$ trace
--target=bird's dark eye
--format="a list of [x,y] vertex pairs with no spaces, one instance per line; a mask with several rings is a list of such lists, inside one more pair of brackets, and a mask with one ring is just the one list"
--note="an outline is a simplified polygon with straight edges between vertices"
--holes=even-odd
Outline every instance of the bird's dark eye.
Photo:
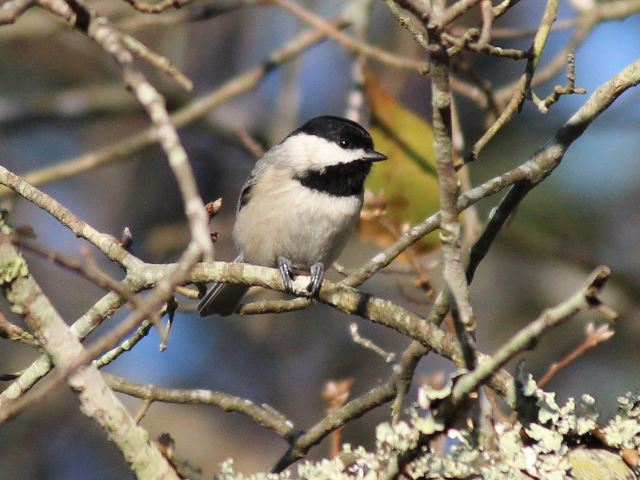
[[345,148],[349,146],[349,144],[348,140],[344,139],[341,139],[339,143],[341,147],[343,147]]

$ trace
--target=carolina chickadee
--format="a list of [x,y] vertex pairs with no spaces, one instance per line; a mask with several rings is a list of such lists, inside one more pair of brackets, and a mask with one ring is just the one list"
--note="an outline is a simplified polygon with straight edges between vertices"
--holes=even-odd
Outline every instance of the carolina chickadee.
[[[292,291],[291,279],[299,272],[310,272],[312,278],[307,289],[315,296],[319,290],[323,280],[325,264],[330,266],[340,253],[357,223],[363,203],[363,185],[372,163],[386,159],[385,155],[374,150],[371,135],[356,122],[333,116],[322,116],[311,119],[263,155],[257,162],[244,185],[239,198],[233,236],[234,242],[240,253],[235,261],[273,267],[278,266],[288,293]],[[201,317],[215,314],[228,315],[234,312],[249,286],[244,285],[217,283],[210,288],[197,307]]]

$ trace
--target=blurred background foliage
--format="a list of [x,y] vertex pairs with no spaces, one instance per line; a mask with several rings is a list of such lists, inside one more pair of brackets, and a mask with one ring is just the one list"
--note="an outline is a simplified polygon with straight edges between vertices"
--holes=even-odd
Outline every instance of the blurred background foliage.
[[[634,89],[613,105],[572,148],[554,175],[529,195],[478,271],[471,290],[481,349],[489,353],[547,306],[553,305],[575,290],[594,265],[605,263],[614,271],[608,296],[621,315],[614,337],[560,373],[548,387],[563,398],[590,391],[605,414],[611,414],[616,396],[638,386],[639,298],[640,177],[637,173],[640,159],[640,90]],[[200,319],[191,312],[178,313],[166,352],[160,353],[155,332],[107,369],[139,383],[220,390],[275,406],[304,429],[319,419],[327,407],[320,396],[326,381],[353,377],[352,396],[365,392],[390,375],[390,365],[352,341],[348,327],[349,317],[318,304],[302,312],[280,315]],[[124,138],[149,124],[137,101],[123,88],[116,67],[91,41],[35,8],[13,25],[0,28],[0,163],[19,174],[60,162]],[[351,85],[352,56],[332,41],[325,41],[269,75],[253,92],[225,103],[180,131],[206,202],[222,196],[226,205],[211,227],[218,232],[217,259],[233,259],[230,235],[238,192],[255,159],[241,143],[233,129],[243,128],[268,148],[305,119],[321,114],[344,114]],[[205,21],[146,26],[124,1],[96,0],[90,4],[178,65],[194,81],[194,92],[185,94],[151,68],[145,70],[175,109],[256,64],[305,26],[286,12],[270,6],[246,7]],[[173,261],[187,242],[188,232],[177,188],[159,148],[154,146],[113,164],[41,188],[99,230],[118,235],[126,225],[134,234],[133,253],[151,262]],[[74,395],[62,388],[39,405],[0,428],[0,479],[84,479],[129,478],[129,470],[102,432],[79,412]],[[178,455],[203,470],[202,478],[210,478],[220,461],[233,455],[239,471],[268,470],[286,449],[285,443],[247,419],[203,406],[180,406],[155,403],[142,422],[154,437],[168,431],[176,441]],[[563,97],[545,116],[529,103],[469,167],[474,185],[522,162],[547,140],[586,98],[579,96]],[[577,84],[590,92],[640,55],[640,14],[621,22],[604,23],[595,29],[576,54]],[[102,294],[99,289],[40,259],[28,255],[33,273],[69,323],[85,312]],[[368,75],[397,101],[423,120],[430,117],[429,79],[370,62]],[[84,244],[47,215],[23,200],[2,197],[14,225],[31,225],[40,241],[61,252],[79,257]],[[526,369],[538,377],[583,340],[587,314],[543,339],[526,358]],[[424,314],[430,309],[423,292],[413,287],[413,276],[380,273],[362,287],[365,291],[394,300]],[[368,29],[370,42],[414,58],[421,53],[380,2],[375,2]],[[520,76],[523,62],[467,54],[470,67],[497,87]],[[407,183],[416,189],[405,194],[419,203],[415,211],[393,213],[395,222],[412,222],[435,209],[435,182],[429,176]],[[343,431],[343,441],[370,446],[375,425],[390,413],[386,405],[351,423]],[[543,11],[543,1],[522,1],[497,23],[499,27],[535,28]],[[483,112],[464,98],[455,99],[468,146],[484,132]],[[0,345],[0,372],[16,372],[28,365],[36,354],[23,346],[4,341]],[[339,262],[355,268],[380,250],[373,236],[352,241]],[[400,351],[409,340],[388,330],[358,320],[361,333],[391,351]],[[452,366],[432,355],[421,361],[415,382],[423,382]],[[572,29],[553,32],[541,64],[562,49]],[[340,10],[342,1],[302,2],[327,19]],[[392,153],[388,168],[399,168],[404,161],[376,130],[380,150]],[[505,47],[528,48],[529,38],[494,42]],[[424,261],[439,284],[437,255],[431,254]],[[537,91],[541,97],[564,80],[564,73]],[[478,205],[483,220],[498,198],[491,198]],[[561,2],[560,19],[576,15],[567,2]],[[311,459],[327,455],[327,441],[311,452]],[[93,255],[115,276],[121,273],[93,251]],[[134,412],[141,401],[124,398]],[[120,311],[101,331],[123,317]],[[371,187],[386,189],[379,178]]]

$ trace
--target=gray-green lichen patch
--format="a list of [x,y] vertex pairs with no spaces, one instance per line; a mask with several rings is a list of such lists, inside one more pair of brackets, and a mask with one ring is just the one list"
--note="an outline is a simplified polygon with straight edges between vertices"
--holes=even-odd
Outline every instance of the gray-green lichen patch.
[[29,289],[16,283],[17,280],[28,277],[29,273],[28,265],[23,257],[15,251],[11,243],[9,243],[5,237],[0,243],[0,285],[5,291],[5,295],[11,304],[11,310],[15,313],[21,315],[25,314],[23,304],[18,300],[21,296],[28,295]]
[[376,429],[376,447],[378,451],[384,451],[388,452],[395,451],[402,451],[414,448],[417,444],[418,438],[418,429],[414,428],[408,423],[403,420],[394,424],[388,422],[384,422],[378,425]]
[[[449,377],[443,388],[435,388],[427,384],[420,386],[418,393],[418,405],[425,410],[429,409],[432,401],[437,400],[441,400],[448,397],[451,393],[453,386],[453,377]],[[466,370],[460,370],[457,375],[461,375],[463,373],[467,373]]]
[[608,445],[621,448],[637,448],[640,444],[640,396],[639,392],[631,393],[630,392],[618,398],[618,413],[602,430],[605,436]]
[[227,459],[220,464],[220,471],[214,478],[217,480],[289,480],[291,476],[288,471],[280,474],[265,473],[261,473],[246,475],[236,472],[233,459]]
[[528,436],[536,441],[536,444],[539,448],[541,452],[550,453],[558,452],[562,446],[563,436],[559,433],[553,430],[538,424],[533,423],[527,428],[525,430]]
[[29,274],[29,270],[25,260],[22,256],[14,256],[11,258],[4,258],[0,256],[0,285],[5,286],[10,284],[18,278],[27,276]]
[[595,407],[595,400],[591,395],[583,394],[580,399],[577,408],[578,415],[576,417],[576,430],[579,435],[583,435],[594,430],[597,426],[597,422],[599,415]]
[[362,447],[345,446],[338,457],[317,462],[307,461],[280,475],[258,474],[247,476],[233,472],[233,462],[224,463],[219,479],[224,480],[286,480],[293,478],[315,480],[380,479],[392,467],[402,453],[417,448],[420,435],[442,432],[435,447],[423,447],[416,459],[406,466],[403,475],[410,479],[469,478],[494,480],[542,478],[546,480],[561,480],[572,478],[577,480],[630,479],[637,478],[617,453],[600,448],[587,448],[580,445],[597,427],[605,434],[609,447],[636,448],[640,445],[640,395],[629,393],[619,398],[619,414],[605,425],[598,425],[598,415],[593,397],[585,394],[577,400],[570,398],[561,406],[553,393],[545,392],[537,387],[531,375],[520,379],[520,392],[529,414],[525,421],[506,421],[494,423],[493,442],[483,442],[483,435],[469,426],[445,429],[444,425],[434,420],[428,407],[437,398],[446,398],[442,391],[451,392],[450,384],[441,390],[421,389],[418,397],[419,401],[409,407],[407,419],[394,423],[385,422],[377,426],[375,449],[369,452]]
[[13,229],[6,223],[8,212],[3,209],[0,212],[0,233],[3,237],[0,246],[0,286],[6,286],[11,284],[16,278],[28,276],[29,272],[26,262],[22,256],[16,253],[8,239],[7,236],[13,233]]

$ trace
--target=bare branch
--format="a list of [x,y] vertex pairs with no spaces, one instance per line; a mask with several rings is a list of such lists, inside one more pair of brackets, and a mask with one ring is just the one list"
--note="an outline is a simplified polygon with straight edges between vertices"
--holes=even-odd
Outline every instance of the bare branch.
[[363,415],[369,411],[392,400],[398,394],[398,389],[408,387],[408,383],[403,379],[411,378],[418,361],[421,357],[424,347],[417,342],[412,342],[401,356],[399,362],[394,368],[394,372],[387,382],[352,400],[342,407],[330,413],[306,431],[294,439],[287,451],[275,465],[273,471],[278,472],[283,470],[296,461],[304,457],[311,448],[319,443],[331,432],[350,421]]
[[[83,339],[102,323],[102,321],[123,305],[126,301],[116,293],[110,292],[104,296],[84,315],[71,325],[70,330],[79,340]],[[48,355],[44,354],[32,363],[29,367],[25,369],[15,381],[0,393],[0,411],[10,401],[19,397],[30,390],[38,381],[50,372],[53,367],[51,360]],[[128,280],[123,284],[128,285]]]
[[482,48],[488,45],[491,39],[491,33],[493,21],[493,14],[491,0],[482,0],[480,4],[480,8],[482,19],[482,26],[480,34],[478,41],[478,46]]
[[18,18],[21,15],[35,4],[35,0],[10,0],[3,3],[0,7],[0,25],[11,24],[15,22]]
[[[597,25],[603,22],[622,19],[634,14],[640,12],[640,0],[613,0],[605,3],[595,3],[590,10],[581,12],[576,23],[577,29],[571,38],[549,63],[538,69],[531,83],[533,88],[549,81],[559,73],[565,65],[567,56],[574,53]],[[514,90],[518,88],[519,80],[498,89],[495,96],[500,104],[507,103],[513,95]]]
[[605,324],[596,329],[591,321],[585,329],[586,338],[581,344],[560,360],[551,364],[546,373],[536,382],[539,388],[544,388],[558,372],[567,366],[588,351],[611,338],[614,334],[614,331],[610,329],[609,325]]
[[[135,425],[131,417],[106,384],[95,367],[89,366],[73,374],[69,381],[70,385],[77,391],[84,414],[96,420],[121,452],[136,474],[144,478],[178,479],[173,469],[155,446],[150,443],[147,432]],[[26,262],[15,249],[5,234],[0,234],[0,255],[3,265],[13,265],[12,274],[3,276],[2,285],[5,295],[17,311],[21,312],[41,344],[56,366],[64,369],[83,351],[82,346],[29,273]],[[5,406],[0,411],[0,422],[20,412],[20,400]]]
[[103,374],[109,386],[115,391],[146,400],[157,401],[168,403],[212,405],[227,412],[236,412],[248,416],[260,425],[273,431],[283,438],[288,439],[294,434],[293,424],[271,406],[259,406],[246,399],[220,392],[204,390],[169,389],[151,385],[142,385],[131,382],[123,378],[109,374]]
[[193,0],[162,0],[158,2],[154,3],[148,2],[141,0],[126,0],[133,8],[143,13],[156,14],[160,13],[168,9],[173,8],[178,9],[184,6],[189,4]]
[[457,19],[480,2],[482,0],[458,0],[450,6],[447,10],[442,13],[437,20],[438,28],[443,30],[444,28]]
[[100,369],[116,360],[122,354],[129,351],[140,341],[147,336],[153,325],[151,322],[144,320],[134,333],[119,345],[110,350],[101,356],[100,358],[93,361],[93,365]]
[[517,4],[521,0],[504,0],[493,8],[492,13],[494,18],[498,18],[505,14],[509,9]]
[[518,81],[505,108],[497,119],[475,144],[468,156],[467,161],[474,161],[485,146],[497,133],[513,116],[521,107],[526,98],[531,97],[532,79],[541,56],[553,23],[556,19],[558,7],[558,0],[547,0],[546,7],[539,26],[529,51],[529,55],[525,71]]
[[353,340],[356,344],[360,345],[365,348],[370,350],[376,354],[383,358],[386,363],[390,363],[394,361],[396,355],[392,352],[388,352],[383,349],[379,346],[375,344],[372,340],[362,337],[359,332],[358,325],[355,323],[351,323],[349,327],[350,332]]
[[82,220],[53,198],[29,184],[24,179],[0,165],[0,183],[11,189],[26,199],[47,212],[72,231],[75,235],[88,241],[95,246],[111,260],[127,268],[132,268],[142,262],[119,245],[112,236],[99,232]]
[[63,3],[50,0],[39,0],[39,4],[65,20],[72,26],[84,32],[104,49],[119,65],[125,82],[146,110],[154,126],[154,134],[164,151],[177,182],[184,202],[185,213],[189,223],[192,241],[206,260],[213,260],[213,246],[208,230],[208,220],[187,155],[166,109],[164,99],[157,91],[134,66],[131,53],[125,46],[117,29],[104,17],[100,17],[80,0],[69,0],[69,8],[63,8]]
[[471,29],[466,31],[463,37],[459,38],[444,32],[441,37],[454,46],[447,49],[448,56],[452,56],[456,55],[461,51],[465,49],[473,52],[486,54],[498,57],[519,60],[526,59],[530,56],[528,52],[516,49],[504,48],[492,45],[488,43],[480,43],[480,32],[476,29]]
[[420,433],[416,446],[399,454],[393,461],[389,462],[389,467],[383,478],[388,479],[395,479],[404,471],[404,467],[416,458],[423,448],[433,436],[445,430],[453,419],[454,413],[465,399],[493,374],[515,356],[528,348],[532,343],[550,330],[573,317],[576,313],[598,307],[601,303],[599,296],[610,274],[608,267],[598,267],[589,277],[582,288],[572,296],[555,307],[545,310],[543,314],[520,331],[502,346],[493,356],[483,359],[474,370],[461,376],[455,383],[449,396],[435,406],[432,415],[442,427],[430,434]]
[[[640,83],[640,59],[628,66],[598,89],[558,132],[554,137],[550,140],[529,159],[519,166],[487,181],[459,196],[457,206],[459,212],[478,201],[519,182],[528,182],[538,183],[544,180],[560,163],[566,151],[584,132],[588,126],[624,92]],[[436,213],[410,229],[394,244],[375,256],[366,264],[342,282],[347,285],[360,285],[376,272],[389,264],[409,246],[438,228],[441,214]]]
[[567,85],[556,85],[553,91],[549,96],[542,100],[534,95],[533,100],[536,105],[542,113],[547,113],[549,107],[553,104],[558,101],[561,96],[575,94],[586,94],[586,88],[575,87],[575,59],[573,54],[569,54],[567,60]]
[[[312,46],[326,38],[327,34],[319,30],[308,30],[293,38],[282,47],[274,51],[262,64],[252,68],[230,80],[208,94],[194,101],[189,105],[171,115],[171,121],[176,128],[182,127],[200,118],[221,104],[256,87],[265,76],[280,65],[296,57]],[[157,141],[155,128],[149,128],[141,132],[84,155],[64,161],[55,165],[34,170],[23,175],[23,179],[32,185],[36,186],[70,177],[131,156],[134,153],[152,144]],[[332,22],[335,27],[341,29],[346,27],[348,23],[340,17]]]
[[317,28],[352,52],[363,55],[367,57],[390,66],[415,71],[421,74],[426,74],[429,70],[428,65],[423,62],[408,58],[403,58],[395,54],[390,53],[370,45],[347,35],[341,32],[331,25],[325,20],[291,0],[268,0],[295,15],[304,21]]
[[10,322],[2,312],[0,312],[0,337],[5,338],[9,340],[23,343],[33,348],[39,349],[40,346],[34,336],[20,327]]
[[402,13],[396,0],[385,0],[385,3],[400,25],[408,31],[419,45],[424,49],[428,51],[428,43],[423,33],[414,23],[410,17]]
[[[450,61],[447,51],[440,38],[434,31],[429,37],[431,44],[432,80],[431,84],[432,98],[432,125],[434,133],[434,148],[440,193],[440,238],[444,261],[444,277],[457,306],[464,329],[471,331],[475,329],[475,320],[469,297],[462,256],[462,238],[457,205],[459,187],[453,159],[451,116],[451,94],[449,82],[450,68]],[[441,13],[436,11],[438,18]],[[463,4],[459,2],[453,6]]]
[[152,65],[172,79],[185,90],[189,92],[193,89],[193,82],[185,75],[167,58],[153,51],[141,42],[132,36],[121,32],[122,40],[129,50]]

